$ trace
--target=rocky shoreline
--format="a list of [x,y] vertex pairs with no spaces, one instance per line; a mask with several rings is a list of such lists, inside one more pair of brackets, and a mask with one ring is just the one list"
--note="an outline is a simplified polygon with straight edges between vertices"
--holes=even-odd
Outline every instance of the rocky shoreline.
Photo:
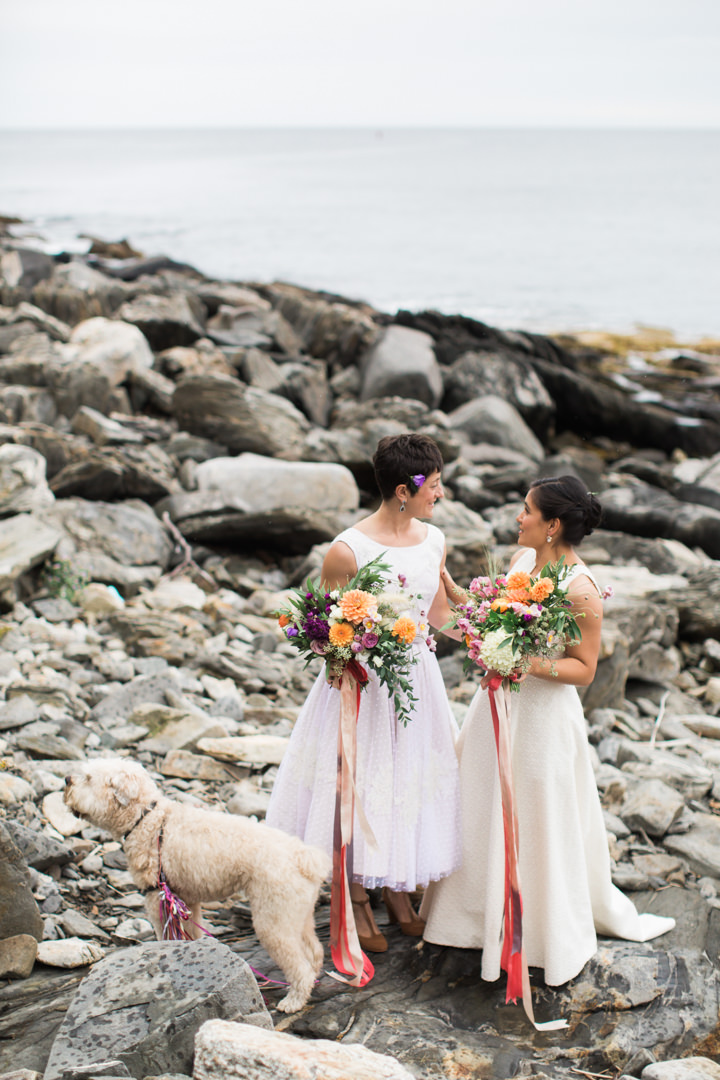
[[[569,1018],[569,1031],[541,1037],[504,998],[504,985],[481,983],[477,953],[412,944],[388,927],[390,949],[369,989],[358,994],[324,977],[303,1013],[286,1019],[245,1003],[260,1026],[389,1055],[403,1074],[419,1077],[640,1077],[720,1076],[717,1036],[720,900],[720,345],[628,348],[624,343],[501,331],[464,317],[433,312],[384,314],[358,302],[289,285],[210,281],[188,266],[96,242],[87,256],[51,256],[13,238],[11,225],[0,240],[0,1048],[0,1074],[17,1068],[53,1079],[96,1075],[73,1041],[72,1004],[92,973],[120,1032],[123,1014],[118,972],[128,1001],[157,1002],[164,995],[149,975],[153,943],[119,845],[68,815],[62,803],[63,778],[74,761],[112,752],[142,760],[170,797],[261,817],[295,716],[316,673],[300,665],[272,617],[289,588],[318,570],[329,540],[373,505],[371,456],[379,437],[409,429],[432,434],[442,449],[448,498],[436,508],[454,578],[462,583],[513,550],[517,505],[534,476],[573,471],[602,499],[606,521],[582,548],[603,586],[610,586],[598,674],[583,697],[609,835],[614,880],[642,909],[675,916],[677,929],[650,946],[603,940],[596,956],[573,982],[553,993],[534,980],[537,1014]],[[217,982],[199,991],[187,1030],[237,1017],[239,957],[276,978],[254,937],[245,904],[237,897],[211,911]],[[161,1015],[134,1044],[125,1028],[109,1075],[190,1075],[193,1045],[171,1036],[176,1016]],[[474,691],[454,642],[443,641],[438,655],[459,722]],[[229,1052],[203,1049],[202,1077]],[[327,896],[317,915],[327,944]],[[167,1000],[185,1000],[182,978]],[[281,993],[263,987],[269,1009]],[[383,1069],[357,1060],[349,1069]]]

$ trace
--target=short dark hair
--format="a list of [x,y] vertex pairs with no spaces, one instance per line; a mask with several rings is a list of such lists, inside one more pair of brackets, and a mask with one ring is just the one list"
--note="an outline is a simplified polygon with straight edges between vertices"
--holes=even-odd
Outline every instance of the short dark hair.
[[437,471],[441,472],[443,467],[442,455],[435,441],[429,436],[413,433],[383,437],[378,444],[372,461],[377,485],[384,501],[392,498],[398,485],[405,483],[413,495],[419,490],[411,478],[415,475],[421,474],[426,477]]
[[600,524],[602,517],[602,507],[596,496],[585,489],[585,484],[575,476],[565,475],[558,477],[545,477],[534,480],[530,486],[534,500],[544,520],[548,521],[556,517],[561,522],[563,540],[571,545],[577,545]]

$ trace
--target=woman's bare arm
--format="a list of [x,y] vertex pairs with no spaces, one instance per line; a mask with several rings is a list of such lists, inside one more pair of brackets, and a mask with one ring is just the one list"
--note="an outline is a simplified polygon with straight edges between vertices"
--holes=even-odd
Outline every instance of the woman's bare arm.
[[340,541],[333,544],[328,551],[323,562],[321,573],[321,579],[326,589],[330,590],[343,587],[354,577],[358,569],[355,557],[351,549],[344,542]]
[[602,601],[591,582],[585,577],[577,579],[571,585],[568,594],[573,604],[572,610],[577,619],[582,638],[580,642],[568,648],[564,656],[552,661],[545,658],[532,658],[530,675],[547,680],[554,680],[559,683],[580,686],[587,686],[592,682],[595,675],[600,649],[602,618]]

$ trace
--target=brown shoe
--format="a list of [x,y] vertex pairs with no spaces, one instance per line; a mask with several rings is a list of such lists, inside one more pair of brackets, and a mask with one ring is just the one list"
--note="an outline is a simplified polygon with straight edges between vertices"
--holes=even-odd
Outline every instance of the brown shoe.
[[411,910],[413,916],[408,920],[401,919],[397,912],[393,895],[389,889],[383,887],[382,896],[388,915],[390,923],[399,925],[403,934],[409,936],[422,937],[425,927],[425,922]]
[[[369,935],[365,935],[358,932],[358,939],[361,947],[365,952],[382,953],[387,951],[388,947],[387,941],[383,934],[377,930]],[[356,908],[362,910],[365,917],[370,926],[374,926],[374,918],[368,897],[361,901],[352,900],[353,912],[357,926]]]

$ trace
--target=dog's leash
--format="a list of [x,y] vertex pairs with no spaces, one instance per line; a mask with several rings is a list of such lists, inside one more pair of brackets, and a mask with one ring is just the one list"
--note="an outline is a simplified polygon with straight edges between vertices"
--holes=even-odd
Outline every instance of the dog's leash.
[[[158,834],[158,876],[157,887],[159,891],[159,908],[162,925],[162,940],[178,941],[193,940],[183,924],[189,922],[198,929],[206,936],[213,938],[215,937],[200,924],[191,919],[189,909],[183,900],[172,892],[162,868],[161,853],[163,834],[162,824]],[[248,963],[249,968],[255,976],[263,981],[263,986],[288,987],[289,983],[271,979]]]

